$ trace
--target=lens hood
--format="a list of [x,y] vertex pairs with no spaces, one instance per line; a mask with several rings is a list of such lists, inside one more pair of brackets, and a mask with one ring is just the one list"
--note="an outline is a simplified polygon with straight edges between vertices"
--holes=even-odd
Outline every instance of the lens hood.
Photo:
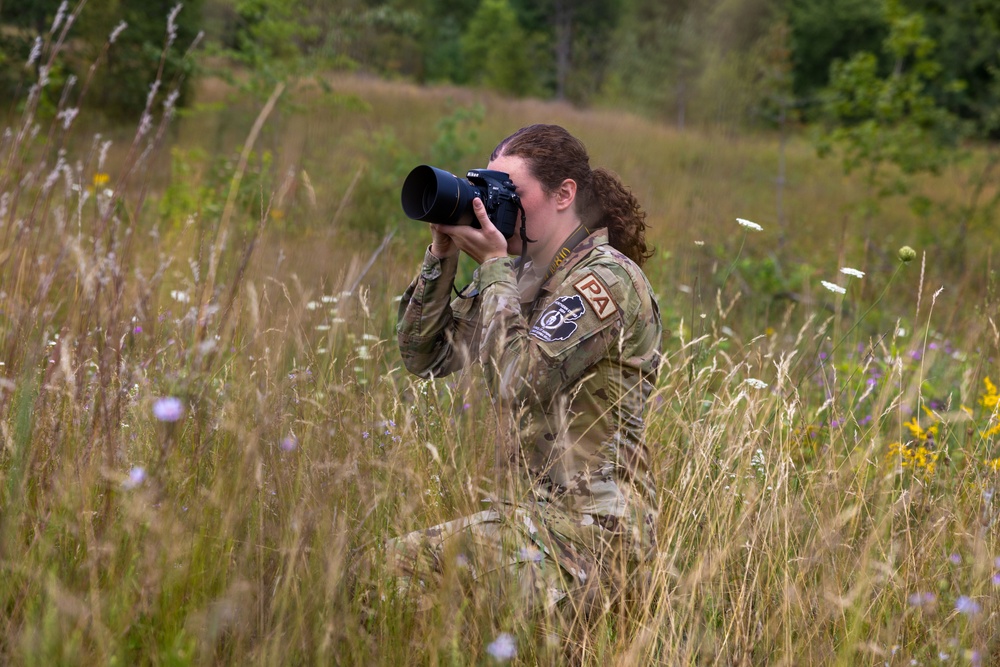
[[411,170],[404,182],[401,193],[401,203],[405,214],[412,219],[426,222],[449,225],[457,225],[467,210],[471,210],[471,203],[476,194],[476,188],[465,179],[461,179],[447,171],[427,165],[420,165]]

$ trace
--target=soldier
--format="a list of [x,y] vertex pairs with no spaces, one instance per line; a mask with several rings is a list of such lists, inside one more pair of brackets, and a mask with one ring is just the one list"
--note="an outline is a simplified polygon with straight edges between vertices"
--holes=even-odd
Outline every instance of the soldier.
[[[494,148],[488,169],[508,173],[523,207],[524,232],[505,238],[491,222],[480,199],[473,200],[473,212],[480,226],[431,224],[432,238],[420,272],[402,297],[397,330],[401,355],[408,370],[424,378],[445,376],[469,364],[480,364],[496,406],[516,421],[513,452],[514,484],[482,512],[391,540],[386,557],[402,588],[423,586],[441,570],[445,552],[476,578],[499,564],[513,570],[524,594],[545,607],[560,606],[566,597],[602,605],[655,550],[654,524],[657,490],[649,474],[647,449],[643,439],[644,415],[655,380],[660,353],[661,323],[655,297],[641,266],[650,255],[645,242],[645,212],[616,176],[604,169],[591,169],[585,146],[561,126],[533,125],[516,132]],[[460,250],[480,264],[470,285],[450,300]]]

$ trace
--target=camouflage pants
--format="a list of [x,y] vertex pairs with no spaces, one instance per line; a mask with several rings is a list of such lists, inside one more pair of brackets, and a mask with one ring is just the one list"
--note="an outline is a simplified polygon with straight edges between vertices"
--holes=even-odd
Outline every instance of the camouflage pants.
[[395,578],[398,591],[423,601],[428,588],[434,586],[446,571],[457,572],[463,577],[474,582],[496,575],[513,580],[517,595],[533,608],[551,610],[569,600],[576,609],[604,608],[609,597],[617,593],[633,568],[627,557],[627,531],[619,529],[615,522],[587,515],[577,518],[550,505],[542,504],[528,506],[497,501],[489,509],[393,539],[387,544],[386,559],[389,572]]

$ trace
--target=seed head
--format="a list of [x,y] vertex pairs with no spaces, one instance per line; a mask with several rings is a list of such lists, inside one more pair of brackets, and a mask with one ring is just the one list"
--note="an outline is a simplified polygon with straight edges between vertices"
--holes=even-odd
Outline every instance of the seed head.
[[898,254],[899,259],[904,263],[907,263],[915,259],[916,255],[916,251],[912,247],[908,246],[904,246],[899,249]]

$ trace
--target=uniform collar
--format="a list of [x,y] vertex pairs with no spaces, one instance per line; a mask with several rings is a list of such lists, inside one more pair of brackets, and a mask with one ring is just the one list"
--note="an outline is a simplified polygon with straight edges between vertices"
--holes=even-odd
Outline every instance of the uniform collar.
[[582,259],[586,257],[591,251],[600,246],[609,244],[608,230],[602,227],[596,230],[573,248],[568,258],[555,272],[552,276],[541,285],[540,291],[551,292],[555,289]]

